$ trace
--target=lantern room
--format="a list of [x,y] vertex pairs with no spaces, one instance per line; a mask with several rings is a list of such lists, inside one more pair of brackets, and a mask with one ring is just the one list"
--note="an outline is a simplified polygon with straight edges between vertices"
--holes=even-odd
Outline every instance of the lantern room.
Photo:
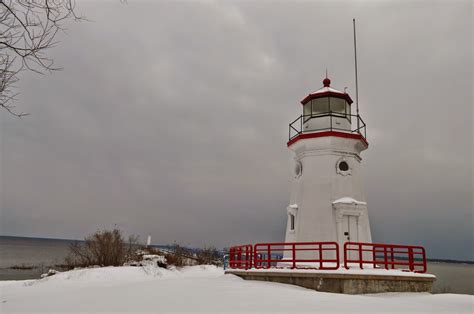
[[332,131],[348,133],[358,133],[365,139],[365,124],[358,114],[352,114],[351,108],[352,100],[348,93],[330,87],[331,81],[327,76],[323,81],[323,87],[318,90],[307,95],[301,102],[303,106],[303,114],[289,125],[289,138],[290,142],[303,133],[311,133],[327,131]]

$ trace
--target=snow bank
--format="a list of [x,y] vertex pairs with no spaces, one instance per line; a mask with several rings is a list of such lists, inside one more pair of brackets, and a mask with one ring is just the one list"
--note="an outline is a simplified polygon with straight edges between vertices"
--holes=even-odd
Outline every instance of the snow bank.
[[366,202],[358,201],[350,197],[343,197],[334,201],[333,204],[339,204],[337,203],[348,204],[366,205],[368,204]]
[[90,313],[105,312],[130,312],[134,313],[147,312],[276,312],[349,312],[353,313],[362,312],[434,312],[443,313],[462,312],[471,313],[473,308],[473,296],[464,295],[396,294],[363,295],[359,296],[321,293],[295,286],[274,283],[254,281],[245,281],[233,275],[224,275],[223,270],[210,266],[193,266],[178,270],[168,270],[156,267],[155,271],[150,272],[140,267],[114,267],[74,270],[38,280],[0,282],[0,313],[23,312],[34,313],[38,312],[59,313],[84,312]]

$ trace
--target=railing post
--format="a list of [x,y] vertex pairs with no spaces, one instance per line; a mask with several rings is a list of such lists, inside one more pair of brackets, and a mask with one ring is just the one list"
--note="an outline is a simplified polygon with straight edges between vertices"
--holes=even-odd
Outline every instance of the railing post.
[[237,254],[237,250],[238,249],[234,248],[232,256],[233,262],[233,268],[237,268],[237,262],[236,264]]
[[234,251],[234,267],[237,268],[239,267],[238,260],[238,249],[237,247]]
[[408,249],[409,267],[410,271],[414,271],[414,264],[413,249],[414,248],[410,247]]
[[367,138],[366,131],[366,126],[364,122],[364,138]]
[[253,256],[254,254],[253,261],[254,266],[257,270],[259,267],[259,261],[260,261],[258,257],[258,254],[257,245],[254,245],[253,250]]
[[423,270],[419,272],[424,273],[427,271],[427,267],[426,254],[425,249],[422,247],[421,246],[422,262]]
[[248,267],[248,263],[249,257],[248,246],[245,246],[245,268],[247,271]]
[[391,250],[391,268],[394,269],[395,269],[395,265],[394,260],[395,262],[394,255],[394,248],[392,245]]
[[384,245],[384,261],[385,269],[388,270],[388,266],[387,253],[387,247],[388,246]]
[[343,254],[344,256],[344,268],[349,269],[347,261],[347,250],[348,242],[347,242],[343,244],[345,245],[343,247],[344,251]]
[[359,244],[359,255],[358,253],[359,263],[360,269],[363,269],[363,259],[362,255],[363,245],[361,244]]
[[296,267],[296,250],[294,242],[292,245],[292,269],[295,269]]
[[322,253],[323,255],[322,250],[322,243],[319,243],[319,255],[320,269],[323,269],[323,262]]
[[268,260],[267,264],[267,268],[268,270],[271,266],[271,245],[269,244],[267,245],[268,249],[268,253],[267,251],[268,255],[267,260]]
[[372,252],[373,268],[375,269],[377,265],[376,258],[377,258],[376,253],[376,246],[374,245],[372,245]]
[[251,245],[248,246],[249,254],[249,262],[248,260],[249,265],[249,269],[251,269],[253,264],[253,246]]
[[359,134],[360,132],[360,128],[359,130],[360,126],[360,117],[357,109],[357,127]]
[[237,248],[236,261],[236,268],[240,269],[242,266],[242,256],[241,247],[239,247]]
[[248,246],[245,246],[245,269],[247,270],[249,267],[249,253]]

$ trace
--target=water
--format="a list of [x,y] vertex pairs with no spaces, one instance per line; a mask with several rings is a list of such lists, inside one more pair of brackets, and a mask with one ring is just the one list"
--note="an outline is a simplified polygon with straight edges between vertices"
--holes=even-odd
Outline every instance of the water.
[[428,272],[437,276],[437,279],[434,285],[433,290],[434,293],[453,293],[474,295],[474,265],[472,264],[443,263],[436,262],[430,262],[428,265]]
[[[68,254],[68,247],[72,241],[68,240],[37,239],[27,238],[4,237],[0,236],[0,280],[15,280],[39,278],[42,273],[46,272],[49,268],[59,264],[63,264],[65,258]],[[438,276],[433,289],[433,293],[452,293],[469,294],[474,295],[474,264],[464,264],[432,262],[428,264],[428,272]],[[25,270],[19,270],[9,269],[13,266],[32,266],[36,268]]]
[[[68,240],[64,240],[29,238],[6,237],[0,236],[0,280],[14,280],[39,278],[41,274],[47,272],[49,268],[53,268],[57,265],[63,264],[65,258],[68,254],[69,246],[72,241]],[[31,269],[10,269],[15,266],[19,266],[23,268],[28,267],[34,267]]]

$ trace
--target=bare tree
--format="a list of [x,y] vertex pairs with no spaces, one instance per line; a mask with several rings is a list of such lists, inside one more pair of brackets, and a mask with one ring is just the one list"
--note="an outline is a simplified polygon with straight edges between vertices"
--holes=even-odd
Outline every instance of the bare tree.
[[46,72],[55,71],[61,69],[54,66],[54,62],[47,54],[48,50],[56,45],[56,34],[63,29],[63,22],[69,19],[78,20],[83,19],[75,14],[75,0],[0,0],[0,106],[15,116],[21,117],[28,114],[15,111],[12,103],[16,95],[14,92],[15,84],[18,80],[18,74],[24,70],[42,74]]
[[128,238],[128,242],[124,239],[121,231],[117,229],[112,230],[106,230],[98,231],[86,237],[83,242],[75,242],[70,245],[70,254],[65,258],[65,263],[69,268],[80,267],[84,267],[96,265],[103,266],[122,266],[125,262],[136,259],[136,250],[141,247],[136,236],[131,236]]
[[223,261],[223,255],[214,247],[206,247],[206,248],[199,250],[196,255],[197,259],[197,263],[201,265],[203,264],[208,265],[212,265],[221,266]]

